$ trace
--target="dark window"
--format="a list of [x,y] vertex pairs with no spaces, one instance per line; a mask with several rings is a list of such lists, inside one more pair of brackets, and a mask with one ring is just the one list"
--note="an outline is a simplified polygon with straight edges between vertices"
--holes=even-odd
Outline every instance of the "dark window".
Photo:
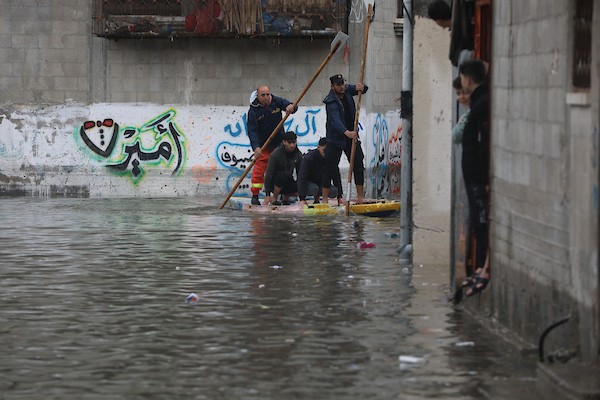
[[591,81],[591,50],[592,22],[593,0],[576,0],[576,6],[574,20],[573,72],[573,87],[580,89],[589,89]]
[[94,0],[93,33],[98,36],[119,38],[124,37],[173,37],[188,36],[227,37],[280,36],[333,36],[340,31],[347,31],[347,0]]

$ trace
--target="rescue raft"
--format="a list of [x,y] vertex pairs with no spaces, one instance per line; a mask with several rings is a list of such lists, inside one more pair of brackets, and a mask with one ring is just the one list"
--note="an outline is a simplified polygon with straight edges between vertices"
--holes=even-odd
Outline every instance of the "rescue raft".
[[[293,202],[288,205],[251,205],[249,197],[231,197],[227,204],[229,208],[243,211],[267,214],[288,214],[305,215],[309,216],[314,215],[345,215],[345,205],[337,205],[337,200],[331,200],[329,204],[313,204],[309,201],[308,205],[298,202]],[[349,208],[351,214],[355,215],[377,217],[387,217],[396,215],[400,210],[400,202],[393,200],[368,200],[360,204],[351,204]]]

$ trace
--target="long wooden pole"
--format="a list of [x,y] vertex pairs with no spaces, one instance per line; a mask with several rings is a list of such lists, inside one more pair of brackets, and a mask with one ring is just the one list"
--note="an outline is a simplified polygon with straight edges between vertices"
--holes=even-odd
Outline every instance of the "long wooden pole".
[[[343,42],[339,41],[335,43],[327,56],[318,68],[313,76],[304,88],[302,92],[296,99],[293,104],[294,108],[295,108],[327,64]],[[231,190],[226,198],[220,206],[221,210],[231,197],[235,191],[249,172],[256,161],[254,157],[242,175]],[[265,150],[272,140],[277,134],[290,114],[286,111],[285,115],[270,135],[261,148],[261,152]]]
[[[370,3],[368,6],[368,16],[366,21],[361,61],[359,82],[362,84],[364,79],[364,73],[368,40],[369,29],[373,15],[373,7]],[[352,139],[351,153],[348,177],[347,199],[346,200],[345,212],[346,216],[349,216],[350,206],[350,198],[352,183],[353,167],[356,155],[356,150],[357,138]],[[362,95],[363,91],[359,89],[358,94],[355,118],[354,123],[354,131],[358,134],[358,125]]]

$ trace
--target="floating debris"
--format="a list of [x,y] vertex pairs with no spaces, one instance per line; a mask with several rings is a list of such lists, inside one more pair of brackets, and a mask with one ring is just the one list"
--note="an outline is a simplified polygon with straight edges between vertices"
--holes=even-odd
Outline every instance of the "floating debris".
[[370,248],[374,248],[377,246],[373,243],[362,241],[357,243],[357,248],[362,249]]
[[195,293],[190,293],[186,298],[185,302],[186,301],[188,303],[195,303],[199,300],[199,296]]
[[459,342],[455,343],[455,346],[458,347],[471,347],[475,345],[475,342],[473,341],[462,341],[464,342]]

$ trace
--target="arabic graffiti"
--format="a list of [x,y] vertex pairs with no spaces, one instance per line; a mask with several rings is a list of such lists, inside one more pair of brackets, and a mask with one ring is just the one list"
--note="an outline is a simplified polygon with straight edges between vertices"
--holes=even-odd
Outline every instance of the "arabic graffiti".
[[[305,115],[300,124],[295,122],[300,119],[301,112],[289,117],[284,123],[284,131],[294,131],[299,138],[311,134],[317,134],[317,124],[316,120],[322,109],[318,108],[310,109],[304,111]],[[238,137],[243,133],[247,136],[248,132],[247,125],[247,113],[244,113],[241,117],[241,121],[234,122],[234,125],[230,124],[225,125],[223,129],[224,133],[234,138]]]
[[371,165],[373,172],[371,179],[373,191],[372,195],[376,198],[381,198],[389,193],[389,166],[387,163],[387,153],[386,155],[389,131],[388,130],[387,121],[383,118],[381,114],[377,114],[373,128],[372,142],[373,150],[373,156],[371,159]]
[[310,134],[317,134],[316,119],[317,115],[322,110],[320,109],[305,110],[306,114],[303,121],[304,125],[301,129],[299,124],[296,124],[294,128],[291,127],[294,125],[295,120],[293,117],[288,119],[284,124],[285,130],[288,131],[294,131],[298,137],[302,137],[306,136]]
[[[184,143],[186,138],[173,121],[176,114],[175,110],[171,109],[139,127],[129,127],[121,128],[111,119],[84,122],[79,131],[79,135],[86,146],[102,160],[107,168],[117,174],[130,176],[134,184],[138,184],[149,166],[161,166],[172,169],[171,175],[176,176],[181,172],[185,163],[186,153]],[[118,143],[122,151],[115,152]]]
[[364,19],[364,8],[365,4],[364,1],[358,0],[353,0],[352,2],[348,20],[357,24],[361,23]]
[[400,194],[401,160],[402,146],[401,148],[402,129],[402,125],[399,125],[396,131],[396,133],[391,136],[388,142],[388,162],[390,169],[390,192],[393,194]]
[[224,132],[229,135],[233,137],[238,137],[242,132],[242,124],[244,128],[245,133],[246,131],[247,133],[247,115],[248,114],[244,113],[241,118],[242,118],[242,123],[241,125],[240,122],[236,122],[235,125],[235,131],[232,127],[231,124],[227,124],[224,128]]
[[220,164],[226,167],[244,170],[252,161],[253,157],[253,153],[249,144],[245,145],[226,142],[221,142],[217,147],[217,159]]
[[377,114],[372,128],[372,132],[370,144],[372,151],[367,152],[372,155],[367,161],[366,167],[371,168],[372,172],[370,180],[371,184],[371,196],[378,198],[386,197],[392,194],[400,194],[400,166],[401,154],[400,139],[402,130],[400,125],[395,134],[390,136],[388,120],[380,114]]

